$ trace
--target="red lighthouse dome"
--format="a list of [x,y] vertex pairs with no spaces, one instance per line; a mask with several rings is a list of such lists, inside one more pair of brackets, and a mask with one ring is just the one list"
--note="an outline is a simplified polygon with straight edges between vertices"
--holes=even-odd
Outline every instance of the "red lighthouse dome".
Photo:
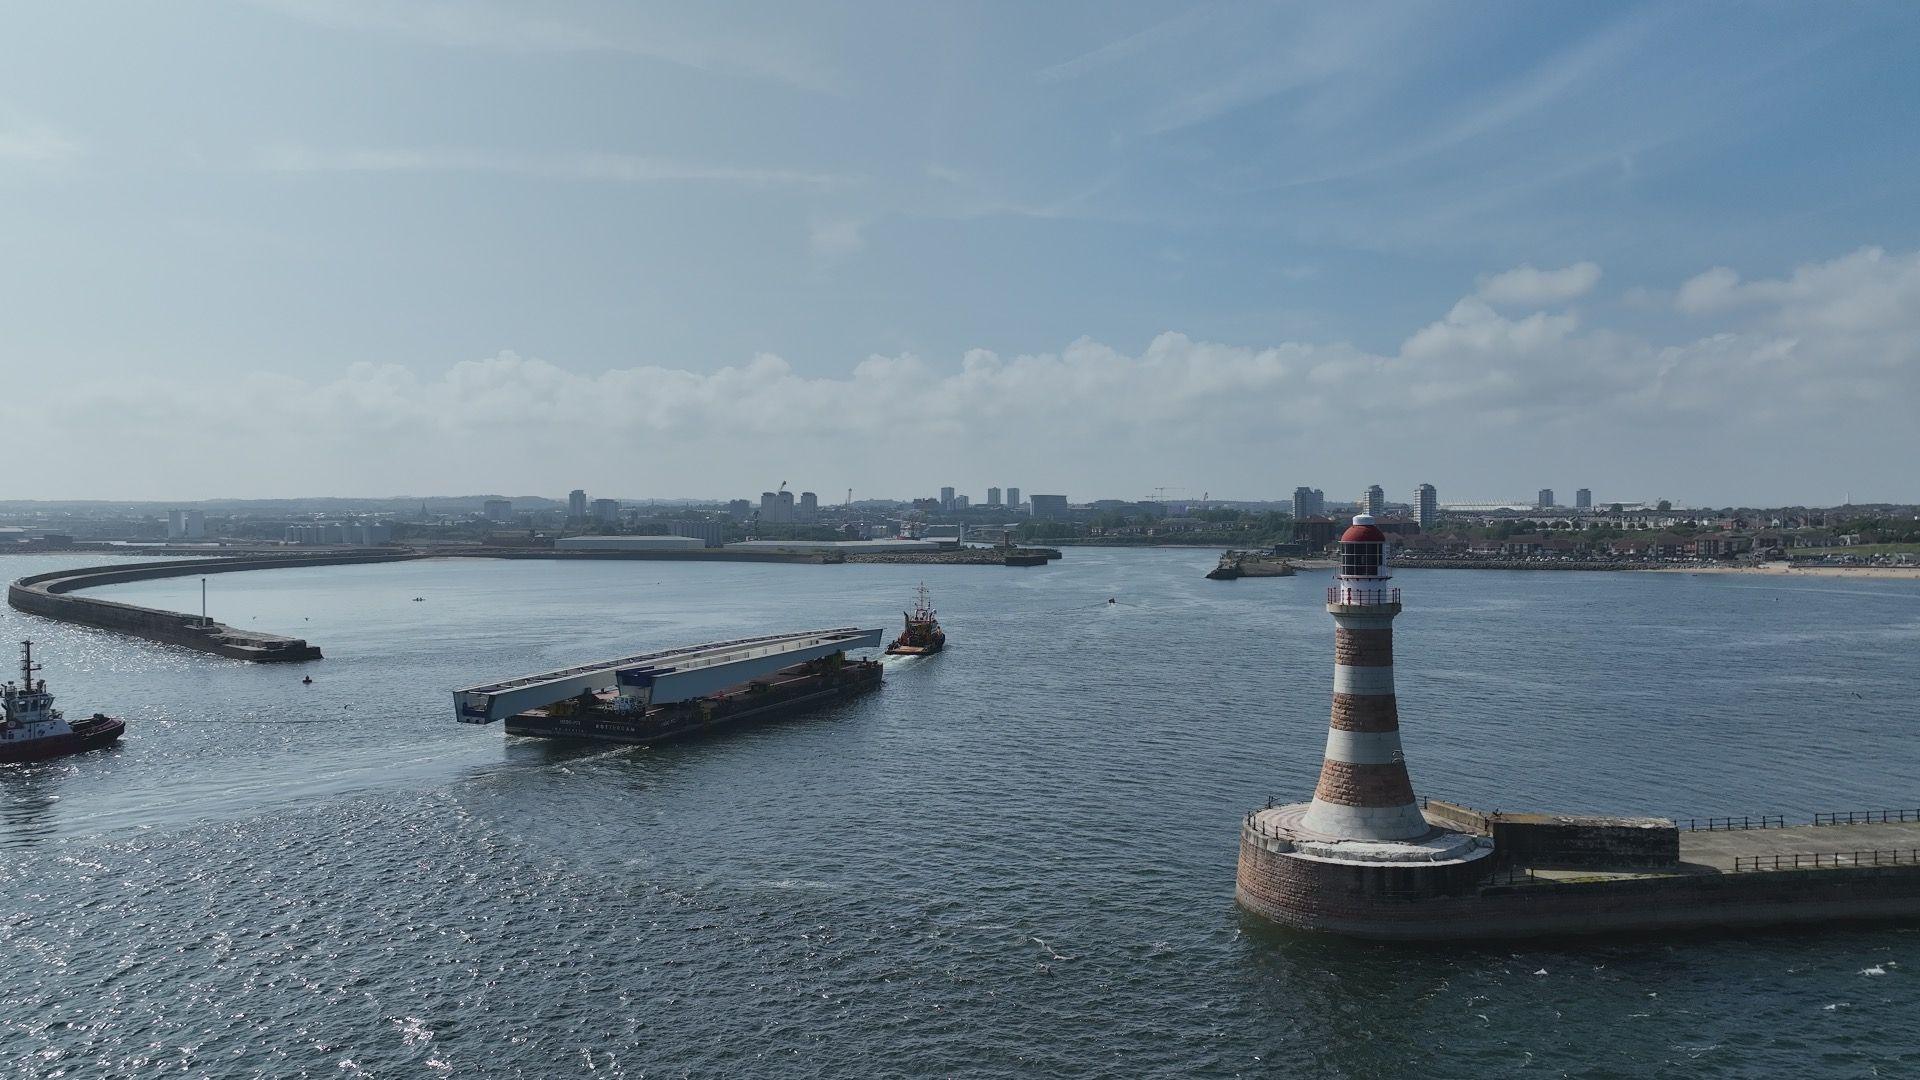
[[1368,514],[1354,516],[1351,526],[1342,534],[1340,541],[1341,568],[1338,577],[1345,579],[1382,579],[1392,576],[1385,570],[1386,537]]
[[1385,543],[1385,534],[1374,524],[1371,516],[1363,514],[1353,518],[1353,523],[1343,533],[1340,539],[1340,543]]

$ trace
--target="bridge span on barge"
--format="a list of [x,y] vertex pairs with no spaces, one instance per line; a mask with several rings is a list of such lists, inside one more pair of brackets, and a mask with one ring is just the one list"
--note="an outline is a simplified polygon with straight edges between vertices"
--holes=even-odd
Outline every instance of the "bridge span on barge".
[[876,661],[848,659],[847,650],[879,647],[882,631],[847,627],[745,638],[645,653],[499,681],[454,692],[455,716],[462,723],[485,724],[505,720],[508,734],[635,743],[662,742],[749,719],[767,719],[789,714],[878,686],[882,669]]

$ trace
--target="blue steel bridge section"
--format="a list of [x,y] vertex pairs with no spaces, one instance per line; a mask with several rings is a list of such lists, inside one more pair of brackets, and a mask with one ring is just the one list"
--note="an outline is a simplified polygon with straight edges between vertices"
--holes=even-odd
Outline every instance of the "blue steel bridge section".
[[852,649],[879,647],[882,630],[847,627],[738,639],[652,652],[504,680],[453,692],[456,719],[463,723],[486,724],[587,693],[616,689],[633,707],[693,700],[803,662]]

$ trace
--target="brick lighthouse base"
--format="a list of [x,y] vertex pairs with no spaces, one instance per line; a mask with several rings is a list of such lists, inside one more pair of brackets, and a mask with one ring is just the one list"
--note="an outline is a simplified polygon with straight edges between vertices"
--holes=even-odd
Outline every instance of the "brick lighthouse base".
[[1492,867],[1493,841],[1488,837],[1434,828],[1425,836],[1403,841],[1357,841],[1328,836],[1304,827],[1303,820],[1311,804],[1295,804],[1254,811],[1243,821],[1236,892],[1240,905],[1261,916],[1297,928],[1366,937],[1420,936],[1406,922],[1431,899],[1474,895]]

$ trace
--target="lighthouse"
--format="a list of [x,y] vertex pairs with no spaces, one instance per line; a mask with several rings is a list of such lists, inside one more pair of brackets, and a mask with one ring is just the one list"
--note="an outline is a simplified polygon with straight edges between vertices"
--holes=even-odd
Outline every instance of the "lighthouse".
[[1422,909],[1413,903],[1473,895],[1492,862],[1492,837],[1460,831],[1443,815],[1430,822],[1413,792],[1401,743],[1393,667],[1393,622],[1402,605],[1386,564],[1386,538],[1370,515],[1360,514],[1340,538],[1340,569],[1326,595],[1326,609],[1335,620],[1335,657],[1331,714],[1318,782],[1310,802],[1280,803],[1274,800],[1247,814],[1242,824],[1236,898],[1249,911],[1290,926],[1376,937],[1417,937],[1425,932],[1411,917]]
[[1322,769],[1311,805],[1301,822],[1303,829],[1331,838],[1380,841],[1413,840],[1433,831],[1420,811],[1410,782],[1400,738],[1393,669],[1392,622],[1401,610],[1399,589],[1392,587],[1386,561],[1386,538],[1369,514],[1357,515],[1340,539],[1340,572],[1328,590],[1326,607],[1336,623],[1335,660],[1331,714]]

